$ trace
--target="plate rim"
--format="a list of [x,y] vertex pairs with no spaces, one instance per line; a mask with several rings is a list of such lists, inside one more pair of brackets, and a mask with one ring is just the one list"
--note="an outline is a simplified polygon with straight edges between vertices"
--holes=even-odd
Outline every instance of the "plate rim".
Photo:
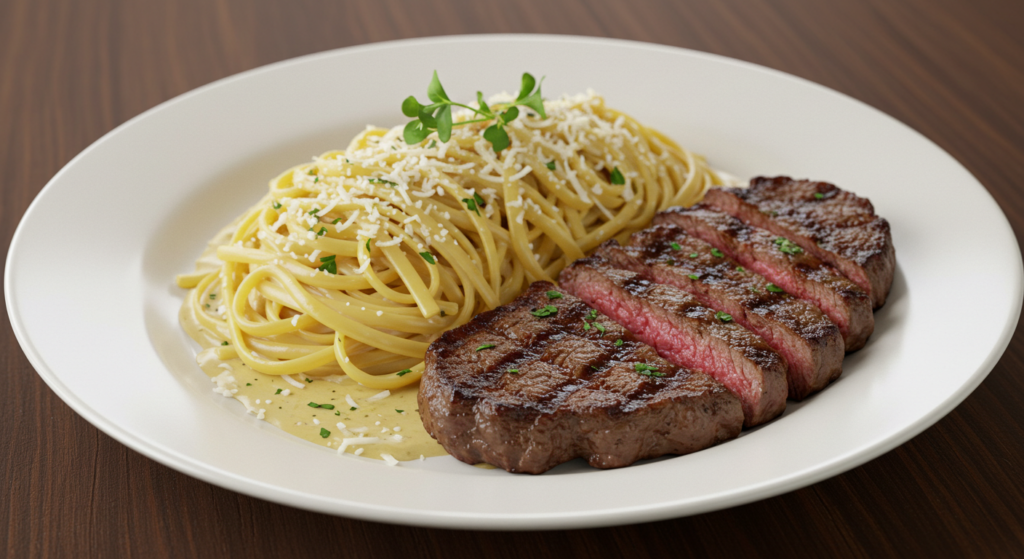
[[105,133],[66,163],[35,196],[18,223],[7,251],[4,275],[4,296],[12,330],[28,361],[51,390],[86,421],[129,448],[185,475],[246,495],[289,506],[324,513],[298,491],[239,476],[162,447],[146,438],[137,437],[102,415],[72,392],[50,369],[25,330],[17,302],[13,299],[13,275],[11,262],[22,244],[25,225],[54,184],[75,164],[120,131],[149,116],[193,96],[250,76],[343,53],[352,54],[421,44],[514,41],[614,45],[693,56],[763,72],[837,95],[890,120],[948,156],[978,183],[1002,217],[1002,225],[1016,249],[1015,302],[992,349],[964,384],[937,406],[902,429],[862,449],[854,449],[805,471],[699,500],[658,502],[640,507],[606,508],[585,513],[497,513],[433,511],[429,513],[351,501],[344,502],[345,512],[333,510],[326,513],[379,522],[443,528],[508,530],[581,528],[623,524],[623,515],[629,512],[628,524],[699,514],[764,499],[814,484],[859,466],[899,446],[939,421],[971,394],[991,372],[1007,348],[1020,317],[1024,300],[1024,267],[1018,242],[1007,217],[990,192],[959,160],[918,131],[881,110],[848,95],[802,77],[754,63],[692,49],[632,40],[556,34],[476,34],[426,37],[376,42],[312,53],[267,64],[215,80],[157,104]]

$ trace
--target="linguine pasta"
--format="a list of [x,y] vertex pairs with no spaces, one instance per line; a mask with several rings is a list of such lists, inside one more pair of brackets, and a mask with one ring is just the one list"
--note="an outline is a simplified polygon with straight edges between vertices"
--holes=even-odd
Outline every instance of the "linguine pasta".
[[[237,359],[262,374],[319,377],[342,373],[370,388],[394,389],[418,382],[428,344],[444,331],[470,321],[475,314],[511,301],[534,280],[554,280],[563,267],[610,239],[622,240],[649,224],[655,212],[677,205],[692,205],[718,178],[703,159],[607,105],[600,96],[589,94],[545,102],[546,120],[530,114],[506,125],[511,145],[497,154],[482,136],[486,122],[455,127],[448,142],[440,143],[435,132],[417,145],[406,145],[400,129],[367,128],[344,151],[330,151],[273,178],[267,195],[225,230],[223,238],[213,243],[216,258],[201,260],[195,273],[178,276],[178,285],[190,289],[183,318],[189,331],[223,360]],[[457,121],[470,119],[468,112],[455,116]],[[495,97],[498,106],[512,98]]]

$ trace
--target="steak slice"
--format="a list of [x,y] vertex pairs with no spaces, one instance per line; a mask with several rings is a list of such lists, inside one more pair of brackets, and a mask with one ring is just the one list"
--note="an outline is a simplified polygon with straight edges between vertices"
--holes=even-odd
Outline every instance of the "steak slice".
[[506,305],[479,315],[467,324],[448,331],[429,346],[418,398],[419,410],[425,428],[453,457],[471,464],[486,462],[513,472],[539,473],[580,456],[596,468],[613,468],[665,454],[690,453],[738,436],[744,418],[739,399],[707,374],[674,366],[625,330],[573,296],[559,292],[548,282],[536,282],[520,297]]
[[625,327],[642,341],[654,347],[661,356],[677,365],[705,372],[723,384],[741,399],[743,407],[745,428],[770,421],[785,410],[787,392],[786,361],[759,337],[720,313],[699,304],[694,297],[673,286],[653,283],[630,271],[614,268],[598,255],[576,261],[561,272],[560,286]]
[[731,215],[716,210],[704,204],[699,204],[690,208],[675,207],[655,215],[654,223],[671,223],[708,243],[749,269],[765,277],[790,293],[813,303],[837,325],[843,335],[846,353],[862,348],[873,331],[874,323],[871,300],[864,291],[834,268],[801,248],[766,230],[745,224]]
[[844,347],[840,330],[818,308],[789,294],[759,275],[745,269],[716,249],[672,225],[662,224],[633,234],[629,247],[621,247],[609,241],[600,247],[598,253],[614,265],[634,271],[655,282],[673,285],[690,293],[704,305],[729,314],[737,321],[765,339],[768,345],[784,357],[789,365],[788,378],[789,398],[800,399],[823,388],[841,374]]
[[871,201],[824,182],[792,179],[784,176],[771,178],[759,177],[752,179],[749,188],[712,188],[705,194],[704,202],[736,217],[748,224],[762,228],[789,239],[820,259],[834,266],[869,294],[876,309],[883,305],[892,283],[895,266],[895,254],[888,221],[875,215]]

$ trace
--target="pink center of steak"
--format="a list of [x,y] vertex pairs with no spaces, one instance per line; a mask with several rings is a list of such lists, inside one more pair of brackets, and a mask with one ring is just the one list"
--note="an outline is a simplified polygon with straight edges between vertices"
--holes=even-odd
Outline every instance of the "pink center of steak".
[[738,369],[739,365],[726,354],[714,351],[707,343],[697,339],[688,333],[645,311],[639,303],[615,295],[609,287],[598,282],[579,281],[571,285],[574,294],[633,333],[642,341],[655,348],[661,356],[678,365],[703,371],[723,384],[742,400],[745,414],[751,414],[750,406],[758,395],[748,376]]

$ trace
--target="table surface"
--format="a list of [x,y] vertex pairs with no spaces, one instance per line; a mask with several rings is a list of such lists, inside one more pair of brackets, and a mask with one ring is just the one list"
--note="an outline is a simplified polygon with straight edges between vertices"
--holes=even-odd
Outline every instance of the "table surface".
[[[404,3],[399,0],[248,2],[240,0],[113,1],[6,0],[0,3],[0,177],[0,242],[7,247],[21,215],[44,184],[75,155],[122,122],[170,98],[220,78],[269,63],[328,49],[401,38],[470,33],[556,33],[624,38],[697,49],[757,63],[813,80],[877,107],[923,133],[961,161],[991,191],[1020,237],[1024,224],[1024,92],[1024,3],[1001,0],[887,0],[828,2],[811,0],[643,1],[623,2],[571,0],[485,2],[437,0]],[[1024,336],[1018,327],[1007,350],[986,381],[953,412],[910,442],[850,472],[779,497],[703,515],[648,524],[591,530],[522,533],[470,532],[399,527],[320,515],[247,497],[192,479],[135,453],[89,425],[52,393],[25,359],[3,312],[2,347],[5,397],[0,405],[0,484],[8,495],[0,513],[8,556],[72,555],[170,557],[205,555],[310,556],[327,552],[358,556],[522,556],[629,555],[954,556],[1024,555]]]

